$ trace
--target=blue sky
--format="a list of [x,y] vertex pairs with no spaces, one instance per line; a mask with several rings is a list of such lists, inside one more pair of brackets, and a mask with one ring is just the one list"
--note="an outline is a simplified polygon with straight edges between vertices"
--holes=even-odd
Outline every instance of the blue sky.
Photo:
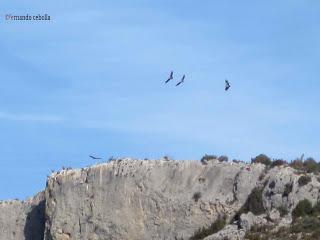
[[[63,166],[80,167],[94,163],[87,155],[94,154],[107,158],[111,156],[145,158],[158,158],[166,154],[178,159],[200,159],[205,153],[224,154],[232,158],[247,160],[262,152],[274,158],[292,159],[303,154],[320,159],[319,120],[320,84],[319,80],[320,34],[320,3],[316,1],[202,1],[196,4],[192,1],[61,1],[24,1],[6,0],[1,2],[0,41],[0,90],[0,152],[1,156],[0,199],[25,198],[45,188],[46,177],[51,169],[58,170]],[[51,15],[51,21],[5,21],[5,14],[20,15],[41,13]],[[174,83],[163,84],[172,69],[176,81],[186,73],[185,84],[175,88]],[[224,78],[229,79],[232,86],[229,92],[224,91]]]

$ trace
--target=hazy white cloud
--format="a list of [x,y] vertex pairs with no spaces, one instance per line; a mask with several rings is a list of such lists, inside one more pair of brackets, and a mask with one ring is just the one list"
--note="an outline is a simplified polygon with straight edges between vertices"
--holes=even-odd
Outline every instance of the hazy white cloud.
[[18,113],[14,113],[0,112],[0,121],[1,119],[4,120],[19,121],[30,122],[58,122],[62,121],[62,118],[60,116],[47,114],[30,114]]

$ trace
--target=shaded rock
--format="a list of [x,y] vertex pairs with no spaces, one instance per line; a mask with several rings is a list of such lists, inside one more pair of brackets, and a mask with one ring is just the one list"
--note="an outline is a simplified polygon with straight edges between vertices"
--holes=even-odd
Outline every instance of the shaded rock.
[[0,239],[7,240],[43,240],[44,236],[45,216],[45,205],[44,192],[41,192],[34,197],[29,199],[26,201],[13,200],[11,201],[0,201]]

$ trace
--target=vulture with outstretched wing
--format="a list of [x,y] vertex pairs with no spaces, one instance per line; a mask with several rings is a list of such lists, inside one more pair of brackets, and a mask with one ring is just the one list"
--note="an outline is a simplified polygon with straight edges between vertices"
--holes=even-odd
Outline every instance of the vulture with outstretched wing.
[[230,87],[229,81],[226,79],[225,82],[225,91],[227,91]]
[[164,82],[167,83],[171,80],[173,79],[173,71],[171,71],[169,78]]
[[184,74],[182,78],[176,85],[177,86],[178,86],[182,83],[184,82],[185,76]]

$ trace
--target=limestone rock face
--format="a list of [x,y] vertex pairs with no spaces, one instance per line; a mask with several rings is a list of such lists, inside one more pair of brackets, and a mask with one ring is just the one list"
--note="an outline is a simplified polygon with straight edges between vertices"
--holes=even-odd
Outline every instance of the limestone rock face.
[[239,230],[237,225],[226,225],[226,227],[217,233],[216,233],[205,238],[203,239],[206,240],[240,240],[244,239],[245,234],[245,230],[241,229],[240,228]]
[[234,164],[225,162],[211,161],[204,165],[197,161],[146,161],[127,159],[122,159],[80,170],[63,171],[58,174],[54,174],[49,178],[45,193],[46,197],[46,213],[47,217],[45,239],[52,240],[123,239],[137,240],[148,239],[187,239],[198,229],[209,225],[216,220],[219,214],[224,214],[230,218],[239,210],[258,181],[259,177],[264,170],[264,166],[260,164],[247,165],[243,164]]
[[[215,159],[204,162],[196,161],[174,161],[167,158],[162,160],[146,160],[120,159],[86,168],[75,170],[64,170],[52,174],[47,180],[47,185],[45,191],[26,201],[0,201],[0,240],[103,240],[107,239],[124,240],[164,239],[169,240],[184,240],[188,239],[201,229],[207,229],[218,217],[225,216],[227,225],[220,231],[209,236],[206,232],[205,240],[237,240],[244,239],[246,231],[250,230],[253,226],[257,227],[266,225],[276,229],[289,226],[292,221],[291,212],[301,200],[308,199],[313,204],[320,201],[320,177],[315,175],[299,172],[287,166],[275,167],[267,170],[263,164],[253,164],[221,162]],[[258,204],[250,204],[251,200],[260,202]],[[307,176],[302,182],[298,180],[303,176]],[[263,211],[255,211],[254,208],[262,208]],[[261,212],[257,217],[252,212]],[[260,191],[253,191],[254,187]]]
[[251,229],[254,225],[259,226],[266,225],[267,223],[266,217],[265,215],[261,215],[257,216],[250,212],[246,213],[248,214],[242,214],[240,218],[240,222],[241,228],[242,229],[245,231],[247,231]]
[[34,197],[22,202],[17,200],[5,201],[0,201],[0,240],[42,240],[44,237],[45,212],[44,191]]
[[[282,166],[280,167],[276,167],[270,170],[267,175],[268,180],[265,185],[263,192],[263,202],[264,206],[271,217],[274,216],[275,209],[286,209],[288,215],[292,211],[301,200],[308,199],[313,205],[320,200],[320,183],[315,175],[311,174],[299,173],[295,170],[287,166]],[[311,181],[305,185],[299,185],[299,178],[305,175],[310,175]]]

